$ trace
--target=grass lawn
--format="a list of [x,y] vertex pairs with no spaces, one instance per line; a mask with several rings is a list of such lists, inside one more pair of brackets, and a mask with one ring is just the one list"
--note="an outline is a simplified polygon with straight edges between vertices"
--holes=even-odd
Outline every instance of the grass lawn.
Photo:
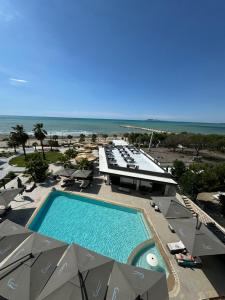
[[[48,163],[54,163],[58,161],[59,161],[62,156],[62,153],[58,152],[50,151],[45,153],[46,159]],[[25,167],[25,162],[24,155],[21,155],[11,159],[9,162],[10,165],[14,165],[18,167]],[[33,154],[34,153],[29,153],[28,155],[27,153],[27,158]],[[42,153],[39,154],[42,155]]]

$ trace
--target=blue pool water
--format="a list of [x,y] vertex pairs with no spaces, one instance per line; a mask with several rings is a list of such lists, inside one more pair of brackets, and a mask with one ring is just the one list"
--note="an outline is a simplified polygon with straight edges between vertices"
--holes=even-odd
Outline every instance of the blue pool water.
[[82,246],[112,258],[121,262],[126,262],[133,249],[139,244],[151,237],[151,233],[144,220],[142,213],[136,210],[106,203],[99,201],[63,192],[55,191],[51,192],[32,222],[29,227],[32,230],[68,243],[76,243]]
[[[136,256],[133,261],[132,264],[138,267],[140,267],[154,271],[162,272],[166,274],[167,278],[169,274],[169,273],[163,258],[160,254],[160,253],[156,245],[154,244],[152,245],[142,249]],[[147,260],[146,258],[149,253],[153,254],[157,257],[158,263],[158,265],[153,267],[154,266],[150,266],[147,262]]]

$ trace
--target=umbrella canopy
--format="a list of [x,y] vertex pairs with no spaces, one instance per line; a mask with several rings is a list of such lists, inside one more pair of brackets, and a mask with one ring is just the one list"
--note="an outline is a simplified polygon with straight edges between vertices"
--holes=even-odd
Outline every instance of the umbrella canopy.
[[[66,248],[65,244],[48,238],[43,236],[38,237],[38,234],[36,234],[31,237],[25,243],[21,245],[22,248],[16,252],[17,258],[22,254],[20,253],[26,254],[25,253],[33,250],[34,256],[20,264],[16,264],[15,268],[11,268],[10,271],[0,275],[0,290],[2,296],[12,300],[21,299],[26,300],[35,299],[40,293],[48,281],[55,269]],[[23,247],[25,251],[20,251]],[[14,252],[13,255],[14,258]]]
[[106,293],[108,280],[113,266],[113,260],[74,244],[68,247],[66,253],[60,261],[52,276],[43,290],[38,299],[38,300],[47,299],[61,299],[59,297],[62,293],[62,291],[67,290],[67,294],[62,298],[66,300],[72,299],[72,295],[76,295],[75,299],[87,299],[83,296],[86,295],[89,300],[94,299],[104,299]]
[[1,265],[1,268],[4,268],[17,262],[18,261],[25,259],[29,265],[32,265],[35,260],[37,259],[40,254],[43,254],[47,252],[51,254],[51,250],[54,250],[59,249],[59,252],[64,252],[67,246],[68,245],[62,242],[45,236],[37,233],[32,233],[24,242],[20,244],[10,257]]
[[72,175],[73,178],[82,179],[86,179],[90,177],[92,173],[92,170],[76,170]]
[[95,144],[87,144],[83,146],[85,147],[83,148],[88,149],[97,149],[97,145]]
[[127,299],[132,300],[136,300],[139,295],[144,299],[154,299],[169,300],[165,273],[155,272],[135,267],[128,265],[115,262],[113,268],[112,273],[110,279],[106,300],[110,300],[114,299],[121,300]]
[[69,177],[73,174],[75,170],[73,169],[67,168],[63,168],[62,166],[62,168],[55,172],[54,175],[56,175],[64,177]]
[[20,193],[21,193],[23,189],[21,188],[17,188],[19,189],[8,189],[0,190],[0,206],[2,206],[7,207],[12,200]]
[[0,224],[0,263],[2,263],[5,258],[21,244],[24,240],[28,238],[28,236],[32,234],[32,232],[22,226],[12,222],[8,220],[6,220]]
[[152,199],[166,218],[192,218],[193,216],[189,209],[188,209],[179,202],[176,198],[177,197],[151,197]]
[[190,253],[194,256],[205,256],[210,255],[225,254],[225,245],[207,228],[203,223],[198,226],[198,222],[196,218],[187,218],[185,219],[173,219],[169,220],[169,222],[175,230],[178,235]]

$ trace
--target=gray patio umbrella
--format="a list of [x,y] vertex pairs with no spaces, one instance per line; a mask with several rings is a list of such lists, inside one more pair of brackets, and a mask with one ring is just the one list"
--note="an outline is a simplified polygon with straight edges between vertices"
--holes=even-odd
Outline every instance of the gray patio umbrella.
[[189,252],[194,256],[205,256],[212,255],[225,254],[225,246],[207,227],[203,224],[198,224],[197,218],[188,218],[186,219],[173,219],[169,220],[169,222],[175,230]]
[[0,190],[0,206],[3,205],[1,206],[7,207],[12,200],[14,200],[14,199],[18,194],[22,192],[23,189],[21,188],[17,188],[19,189],[10,189]]
[[54,175],[56,175],[64,177],[69,177],[73,174],[75,170],[74,169],[64,168],[62,166],[62,168],[55,172]]
[[167,219],[172,218],[192,218],[193,216],[191,212],[176,199],[176,197],[151,197],[152,199],[159,208],[160,210]]
[[28,236],[32,234],[32,232],[22,226],[10,221],[11,220],[6,220],[0,224],[0,263],[13,251],[26,239],[28,238]]
[[169,300],[165,273],[155,272],[116,262],[115,261],[109,283],[108,291],[107,293],[106,300],[113,300],[111,299],[122,300],[126,299],[133,300],[140,299],[147,300],[154,299]]
[[92,173],[92,170],[76,170],[72,175],[73,178],[82,179],[86,179],[90,177]]
[[[60,299],[58,295],[62,295],[62,291],[66,290],[67,294],[63,298],[64,300],[75,299],[92,299],[103,300],[105,296],[107,288],[107,285],[113,264],[113,260],[74,244],[69,246],[63,258],[59,263],[52,276],[43,290],[38,299],[39,300],[46,299]],[[76,298],[72,298],[75,294]]]
[[19,251],[15,253],[19,256],[21,252],[25,253],[32,250],[35,256],[19,264],[17,263],[13,269],[11,264],[10,271],[0,275],[0,287],[1,295],[11,300],[23,299],[24,300],[36,299],[48,281],[55,269],[66,248],[65,244],[42,236],[40,240],[37,233],[37,238],[30,237],[29,241],[33,240],[33,244],[32,248],[28,242],[29,246],[25,243],[20,247],[24,247],[24,251]]
[[13,253],[1,266],[0,270],[19,261],[24,262],[25,262],[31,266],[40,255],[43,255],[47,253],[47,256],[54,250],[53,252],[56,253],[56,250],[63,253],[66,250],[67,244],[43,235],[33,232],[27,239],[21,243]]

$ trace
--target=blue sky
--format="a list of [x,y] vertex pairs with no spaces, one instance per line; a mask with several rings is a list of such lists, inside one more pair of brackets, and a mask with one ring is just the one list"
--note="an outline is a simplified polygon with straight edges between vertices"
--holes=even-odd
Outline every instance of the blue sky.
[[0,0],[0,114],[116,118],[131,118],[135,119],[156,118],[171,120],[225,122],[225,0],[222,0],[116,0]]

